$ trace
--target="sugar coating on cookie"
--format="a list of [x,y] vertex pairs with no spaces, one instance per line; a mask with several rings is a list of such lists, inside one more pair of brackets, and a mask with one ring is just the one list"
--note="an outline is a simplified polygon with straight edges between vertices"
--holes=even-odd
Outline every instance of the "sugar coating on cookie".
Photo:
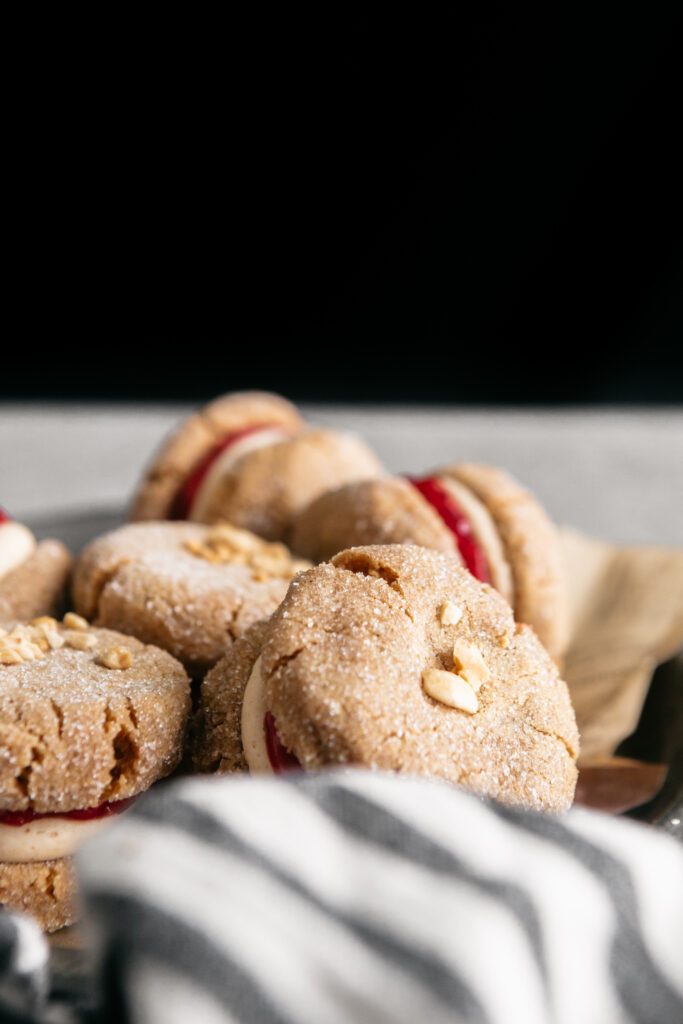
[[74,568],[73,595],[76,610],[99,625],[112,627],[168,650],[184,664],[193,676],[202,675],[223,655],[232,642],[254,622],[273,611],[283,597],[292,575],[309,564],[293,558],[283,545],[267,543],[257,536],[224,523],[208,526],[191,523],[140,523],[127,525],[93,542],[85,549]]
[[374,455],[361,440],[353,436],[326,429],[304,429],[286,439],[248,451],[215,480],[211,495],[205,495],[198,515],[190,512],[190,518],[210,522],[226,520],[271,540],[286,539],[296,514],[320,494],[350,481],[375,477],[382,474],[382,467]]
[[457,556],[457,551],[451,534],[439,516],[408,481],[401,477],[388,477],[382,479],[353,482],[327,491],[301,511],[293,526],[291,544],[294,551],[315,562],[328,560],[340,551],[352,546],[411,543],[420,545]]
[[354,548],[297,577],[269,622],[258,626],[206,678],[195,745],[195,762],[202,771],[243,769],[246,759],[238,741],[239,704],[256,659],[260,656],[265,703],[273,717],[281,743],[307,771],[331,765],[349,765],[442,777],[478,793],[523,806],[558,810],[571,804],[575,785],[578,733],[567,689],[551,659],[530,628],[517,627],[508,604],[490,586],[477,582],[453,557],[410,545]]
[[166,652],[111,630],[83,627],[67,619],[68,625],[45,618],[0,631],[0,812],[27,810],[50,814],[97,807],[105,802],[122,800],[140,793],[156,780],[170,773],[180,761],[190,706],[189,680],[182,666]]
[[76,879],[72,858],[59,858],[35,863],[0,864],[0,904],[11,910],[30,914],[44,931],[52,932],[75,922],[77,914]]
[[280,396],[263,392],[238,392],[219,397],[182,422],[165,441],[154,457],[141,483],[133,502],[130,518],[134,520],[161,520],[171,517],[180,490],[204,458],[230,434],[257,426],[292,431],[302,427],[302,420],[295,406]]
[[480,581],[490,583],[510,602],[519,621],[529,622],[553,657],[562,657],[568,641],[568,622],[560,546],[555,528],[536,499],[504,471],[485,465],[461,463],[441,468],[420,479],[396,477],[350,484],[322,495],[299,514],[292,530],[292,549],[317,562],[331,558],[338,550],[368,544],[413,543],[455,555]]
[[296,408],[280,396],[255,391],[222,396],[182,423],[157,454],[136,495],[130,518],[134,520],[188,520],[207,523],[229,521],[269,540],[287,540],[293,519],[300,510],[322,492],[349,481],[377,476],[383,471],[376,457],[359,438],[331,430],[306,428]]

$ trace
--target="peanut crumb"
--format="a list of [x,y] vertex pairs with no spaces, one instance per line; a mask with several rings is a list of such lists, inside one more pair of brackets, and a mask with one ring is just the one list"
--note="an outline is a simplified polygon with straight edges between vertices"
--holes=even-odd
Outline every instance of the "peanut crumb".
[[65,634],[63,638],[65,646],[78,650],[84,651],[92,648],[96,645],[97,641],[93,635],[77,631],[73,631]]
[[102,650],[96,655],[95,660],[97,664],[110,669],[123,670],[131,667],[133,660],[131,650],[121,646],[116,646],[111,648],[106,648]]
[[0,664],[7,665],[11,665],[23,663],[24,659],[23,657],[16,648],[5,644],[0,644]]
[[430,668],[423,672],[422,681],[425,692],[435,700],[447,706],[472,714],[478,710],[478,700],[472,688],[467,681],[460,676],[453,673],[442,670]]
[[442,604],[440,615],[440,623],[445,626],[457,624],[462,617],[462,609],[451,601],[447,601]]
[[63,625],[69,629],[83,631],[88,630],[90,626],[87,620],[81,616],[73,612],[67,612],[63,619]]
[[474,645],[460,638],[454,645],[453,652],[454,672],[468,683],[475,692],[479,690],[481,686],[489,680],[490,672],[479,649]]
[[290,578],[303,568],[310,568],[310,563],[292,559],[289,551],[284,544],[267,542],[248,531],[242,530],[229,524],[218,524],[208,529],[202,540],[190,539],[184,541],[184,547],[192,554],[214,564],[244,565],[252,569],[254,580],[264,581],[270,578]]
[[41,628],[52,632],[58,630],[58,625],[57,620],[49,616],[41,616],[30,621],[29,626],[37,628]]
[[48,648],[47,642],[41,634],[39,630],[33,627],[24,625],[17,625],[0,637],[0,664],[9,665],[19,664],[23,662],[42,658]]
[[55,650],[63,647],[65,642],[63,636],[56,631],[45,630],[45,638],[47,641],[48,645],[51,650]]

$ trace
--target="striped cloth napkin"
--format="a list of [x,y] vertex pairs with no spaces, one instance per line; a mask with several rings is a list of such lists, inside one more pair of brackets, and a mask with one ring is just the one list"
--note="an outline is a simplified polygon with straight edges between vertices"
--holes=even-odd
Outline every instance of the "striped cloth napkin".
[[[576,808],[561,817],[509,809],[438,782],[350,770],[273,779],[238,777],[189,778],[156,786],[126,815],[85,847],[77,858],[85,901],[87,942],[98,954],[101,1008],[95,1020],[157,1024],[240,1022],[315,1024],[470,1022],[477,1024],[608,1024],[622,1022],[674,1024],[683,1020],[683,851],[676,841],[645,826]],[[1,1000],[20,959],[14,951],[14,965],[5,956]]]

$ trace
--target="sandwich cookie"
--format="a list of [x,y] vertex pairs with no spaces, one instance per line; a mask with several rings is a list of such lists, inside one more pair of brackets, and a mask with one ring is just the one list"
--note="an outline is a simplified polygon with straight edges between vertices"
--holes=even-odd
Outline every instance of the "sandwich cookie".
[[196,768],[203,772],[311,770],[344,765],[440,777],[477,793],[510,804],[556,811],[571,805],[577,776],[578,732],[567,688],[552,660],[529,626],[516,625],[509,605],[491,586],[478,582],[454,556],[407,544],[353,548],[294,579],[283,602],[269,620],[254,625],[206,677],[193,729],[193,754]]
[[224,396],[185,422],[163,449],[142,484],[131,513],[131,519],[170,519],[212,523],[225,520],[272,540],[286,539],[293,517],[320,493],[351,481],[377,476],[383,470],[372,452],[357,438],[330,430],[307,428],[292,405],[277,396],[253,393]]
[[272,612],[282,599],[294,574],[311,563],[293,559],[284,544],[271,544],[250,533],[227,524],[208,526],[192,523],[132,523],[97,539],[85,548],[76,563],[73,576],[73,598],[76,611],[98,625],[116,629],[163,648],[180,660],[194,678],[202,676],[252,623]]
[[128,807],[132,799],[177,766],[181,757],[190,704],[189,680],[182,666],[166,652],[111,630],[91,628],[80,616],[68,612],[61,624],[48,616],[0,631],[0,902],[13,909],[29,911],[48,932],[75,920],[75,889],[71,857],[79,845]]
[[4,510],[0,507],[0,622],[10,622],[29,619],[42,615],[60,614],[63,609],[65,591],[72,560],[66,548],[57,540],[46,540],[38,543],[32,533],[26,526],[11,519]]
[[413,543],[455,555],[476,578],[493,586],[511,603],[517,620],[530,624],[553,657],[560,658],[567,646],[569,631],[560,547],[556,530],[538,501],[504,471],[493,467],[461,462],[436,471],[424,478],[397,477],[348,485],[320,496],[299,515],[292,534],[292,549],[315,561],[323,561],[344,548],[369,544]]
[[130,519],[137,520],[186,519],[192,503],[193,493],[216,459],[225,451],[250,437],[254,439],[267,431],[275,434],[280,439],[303,427],[303,421],[293,405],[277,395],[259,392],[240,392],[219,397],[188,418],[169,436],[156,454],[141,483],[132,505]]

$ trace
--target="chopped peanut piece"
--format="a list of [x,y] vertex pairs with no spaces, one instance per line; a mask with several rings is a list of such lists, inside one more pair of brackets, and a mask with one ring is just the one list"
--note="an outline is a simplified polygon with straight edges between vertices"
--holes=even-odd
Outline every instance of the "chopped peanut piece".
[[32,627],[18,624],[0,638],[0,664],[11,665],[42,658],[48,647],[47,643],[37,630]]
[[254,580],[263,581],[269,578],[290,578],[303,568],[310,568],[310,563],[292,559],[289,551],[284,544],[267,542],[247,531],[239,529],[229,524],[217,524],[209,529],[202,540],[190,539],[184,541],[184,547],[192,554],[214,564],[244,565],[252,569]]
[[489,680],[490,672],[479,649],[474,645],[460,638],[454,645],[453,652],[454,672],[468,683],[476,693],[481,686]]
[[56,631],[58,627],[57,620],[49,616],[42,616],[32,620],[29,624],[31,627],[44,629],[42,630]]
[[90,626],[87,620],[81,616],[73,612],[67,612],[63,619],[63,624],[66,628],[70,629],[83,631],[88,630]]
[[131,667],[132,663],[132,652],[126,648],[119,646],[111,648],[107,648],[99,652],[95,659],[96,663],[104,667],[111,669],[123,670]]
[[97,642],[96,638],[92,634],[76,631],[69,632],[64,635],[64,644],[68,647],[78,650],[84,651],[93,648]]
[[424,690],[431,697],[441,703],[458,710],[473,714],[478,710],[478,700],[470,685],[461,677],[451,672],[437,669],[428,669],[423,672],[422,679]]
[[10,665],[23,663],[24,659],[17,649],[0,643],[0,664],[6,665]]
[[462,609],[451,601],[445,601],[441,608],[440,617],[441,624],[445,626],[450,625],[454,625],[458,623],[462,617]]

